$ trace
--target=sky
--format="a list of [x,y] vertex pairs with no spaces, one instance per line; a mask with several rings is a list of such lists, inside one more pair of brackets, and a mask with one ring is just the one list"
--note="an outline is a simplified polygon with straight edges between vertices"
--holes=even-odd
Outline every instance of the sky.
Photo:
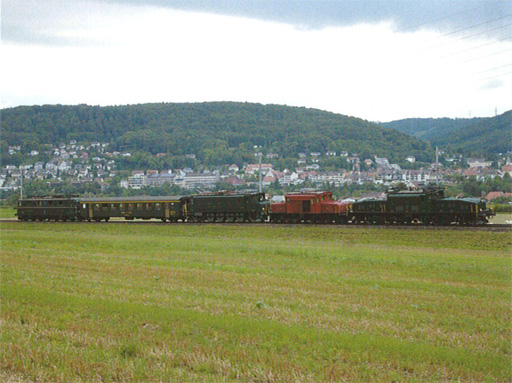
[[1,5],[1,108],[25,105],[60,104],[118,105],[160,102],[240,101],[314,108],[380,122],[416,117],[443,117],[460,118],[493,116],[512,109],[512,0],[223,0],[172,1],[166,0],[2,0]]

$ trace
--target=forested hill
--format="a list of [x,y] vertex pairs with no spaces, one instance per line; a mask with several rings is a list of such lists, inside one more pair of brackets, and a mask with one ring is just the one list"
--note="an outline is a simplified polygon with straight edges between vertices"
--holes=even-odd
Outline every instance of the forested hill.
[[458,149],[466,153],[479,153],[483,154],[500,153],[504,153],[512,150],[512,111],[509,111],[495,117],[485,118],[459,119],[451,119],[447,118],[437,119],[428,118],[406,119],[380,124],[387,128],[395,129],[401,132],[413,135],[419,138],[430,141],[434,145],[444,146],[448,145],[454,149]]
[[215,162],[236,163],[243,155],[252,155],[254,145],[263,146],[263,151],[276,153],[283,157],[295,157],[301,152],[349,151],[368,156],[373,155],[387,156],[391,160],[399,162],[407,155],[414,155],[419,161],[431,161],[433,154],[429,144],[395,130],[386,129],[376,124],[360,119],[318,110],[285,106],[227,102],[209,102],[205,103],[167,103],[101,107],[82,105],[73,106],[53,105],[9,108],[1,110],[2,145],[20,145],[25,148],[38,147],[43,144],[59,144],[75,140],[79,142],[110,142],[110,150],[142,151],[152,153],[168,153],[174,155],[193,153],[199,156],[215,158]]

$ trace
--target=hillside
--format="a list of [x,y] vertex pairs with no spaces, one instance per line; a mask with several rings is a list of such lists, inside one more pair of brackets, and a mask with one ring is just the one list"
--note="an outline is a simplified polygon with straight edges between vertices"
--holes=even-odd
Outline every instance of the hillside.
[[245,157],[252,158],[254,145],[261,146],[264,152],[275,152],[281,157],[296,157],[298,153],[317,151],[323,153],[330,150],[356,152],[368,157],[372,154],[386,156],[393,161],[402,162],[406,155],[412,154],[420,161],[429,161],[433,158],[432,149],[429,144],[397,131],[384,128],[376,124],[360,119],[318,110],[286,106],[225,102],[171,104],[167,103],[101,107],[83,105],[71,106],[55,105],[18,107],[1,110],[2,133],[2,145],[21,145],[26,151],[44,144],[58,144],[75,140],[79,142],[109,142],[112,150],[140,151],[153,154],[166,153],[177,156],[193,152],[201,160],[215,164],[236,163]]
[[443,146],[448,145],[455,149],[465,153],[477,153],[482,154],[503,153],[508,151],[512,151],[512,110],[495,117],[486,118],[456,119],[443,118],[439,119],[425,118],[399,120],[380,124],[381,126],[399,131],[428,141],[433,145]]
[[421,139],[430,141],[441,135],[466,126],[481,118],[475,118],[471,119],[461,118],[454,119],[448,118],[408,118],[406,119],[398,120],[385,123],[380,123],[381,126],[399,131],[416,137]]

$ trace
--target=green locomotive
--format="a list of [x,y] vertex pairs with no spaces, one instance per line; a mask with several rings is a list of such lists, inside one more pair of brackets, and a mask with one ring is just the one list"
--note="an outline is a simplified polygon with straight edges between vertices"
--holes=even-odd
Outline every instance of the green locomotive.
[[364,199],[353,203],[349,213],[352,223],[361,224],[402,224],[406,225],[416,223],[435,225],[448,225],[452,224],[471,225],[486,224],[494,214],[493,210],[487,207],[485,201],[474,198],[465,198],[461,199],[444,197],[444,190],[436,186],[427,186],[426,188],[416,191],[388,191],[386,199]]

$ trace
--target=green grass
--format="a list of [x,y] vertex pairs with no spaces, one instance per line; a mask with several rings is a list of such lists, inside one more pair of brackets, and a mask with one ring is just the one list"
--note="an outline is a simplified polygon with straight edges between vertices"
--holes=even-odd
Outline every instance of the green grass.
[[16,211],[17,210],[11,207],[1,207],[0,210],[0,218],[15,218]]
[[364,228],[198,225],[140,225],[1,223],[2,280],[1,291],[0,377],[5,380],[67,382],[139,381],[144,382],[176,381],[323,382],[395,381],[420,382],[458,381],[506,382],[511,380],[511,233],[440,230],[405,230]]

